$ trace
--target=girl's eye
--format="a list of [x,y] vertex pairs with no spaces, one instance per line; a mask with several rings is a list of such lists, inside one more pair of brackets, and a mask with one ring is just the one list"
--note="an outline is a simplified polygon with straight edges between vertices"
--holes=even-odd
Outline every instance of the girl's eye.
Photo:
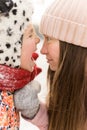
[[31,39],[32,35],[32,34],[30,34],[29,36]]

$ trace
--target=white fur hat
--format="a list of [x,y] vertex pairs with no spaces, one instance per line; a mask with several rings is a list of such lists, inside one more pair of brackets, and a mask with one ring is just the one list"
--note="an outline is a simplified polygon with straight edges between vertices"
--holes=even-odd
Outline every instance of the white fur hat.
[[33,12],[33,8],[30,0],[0,0],[0,64],[5,64],[13,67],[17,67],[20,66],[21,47],[22,41],[22,37],[25,29],[29,24],[30,20],[31,22],[31,17]]
[[51,37],[74,44],[79,46],[86,47],[87,47],[87,0],[55,0],[45,12],[43,16],[42,16],[40,28],[40,32]]

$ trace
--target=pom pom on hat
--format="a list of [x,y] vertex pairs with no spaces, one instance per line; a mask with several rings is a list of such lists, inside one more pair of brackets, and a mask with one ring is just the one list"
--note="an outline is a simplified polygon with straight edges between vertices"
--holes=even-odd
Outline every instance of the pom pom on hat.
[[0,64],[5,64],[9,66],[15,67],[19,67],[20,65],[21,48],[22,41],[22,37],[25,29],[29,24],[29,23],[31,20],[31,19],[33,12],[33,8],[30,0],[0,0]]
[[6,13],[5,14],[9,12],[13,6],[13,1],[11,0],[0,0],[0,14]]
[[45,12],[43,16],[42,16],[40,28],[40,32],[51,37],[55,38],[59,40],[69,42],[67,43],[72,43],[72,44],[84,47],[87,47],[87,0],[55,0]]

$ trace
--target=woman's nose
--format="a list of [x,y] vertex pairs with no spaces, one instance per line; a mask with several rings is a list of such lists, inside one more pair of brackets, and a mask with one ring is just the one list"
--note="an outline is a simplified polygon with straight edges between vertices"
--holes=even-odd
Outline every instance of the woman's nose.
[[44,43],[40,51],[42,55],[43,53],[43,55],[47,54],[47,47],[45,43]]

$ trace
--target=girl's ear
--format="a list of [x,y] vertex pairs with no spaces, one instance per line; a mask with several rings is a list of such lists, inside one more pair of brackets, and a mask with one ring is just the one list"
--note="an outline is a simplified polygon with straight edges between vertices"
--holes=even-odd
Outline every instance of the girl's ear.
[[11,0],[0,0],[0,14],[6,14],[7,13],[12,9],[13,5],[13,1]]

